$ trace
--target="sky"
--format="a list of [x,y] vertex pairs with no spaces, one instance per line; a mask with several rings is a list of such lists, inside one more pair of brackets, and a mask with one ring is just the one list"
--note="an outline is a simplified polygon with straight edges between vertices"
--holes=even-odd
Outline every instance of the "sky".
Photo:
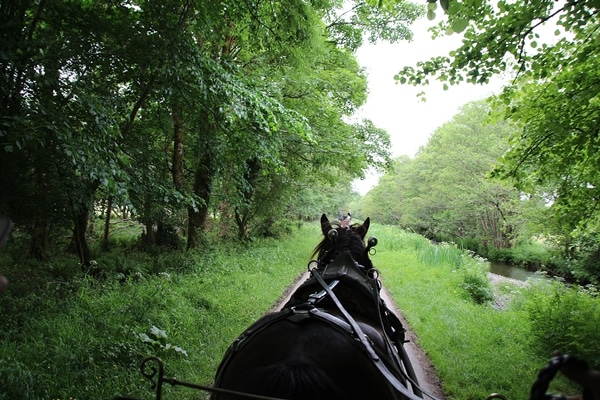
[[[444,92],[442,82],[433,81],[427,86],[415,87],[411,85],[396,84],[393,78],[404,66],[410,65],[414,66],[419,61],[427,60],[434,56],[448,55],[450,51],[459,47],[462,39],[456,34],[433,40],[427,28],[435,23],[424,18],[417,21],[410,27],[414,35],[413,42],[365,44],[357,51],[358,62],[367,71],[369,95],[366,104],[354,115],[355,119],[369,118],[378,127],[384,129],[389,133],[392,144],[392,156],[397,157],[401,155],[415,156],[421,146],[425,146],[432,133],[459,112],[461,106],[471,101],[485,98],[494,93],[498,93],[502,85],[501,79],[497,78],[487,85],[462,84],[450,87]],[[363,195],[377,183],[379,176],[375,174],[368,174],[366,180],[353,182],[353,188]],[[426,102],[417,98],[417,93],[425,91]]]

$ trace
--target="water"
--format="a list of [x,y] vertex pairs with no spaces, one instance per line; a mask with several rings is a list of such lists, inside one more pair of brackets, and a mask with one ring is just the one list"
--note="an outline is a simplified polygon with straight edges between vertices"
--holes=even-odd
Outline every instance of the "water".
[[534,272],[526,270],[524,268],[511,265],[501,262],[491,261],[490,272],[495,274],[514,279],[524,281],[533,276]]

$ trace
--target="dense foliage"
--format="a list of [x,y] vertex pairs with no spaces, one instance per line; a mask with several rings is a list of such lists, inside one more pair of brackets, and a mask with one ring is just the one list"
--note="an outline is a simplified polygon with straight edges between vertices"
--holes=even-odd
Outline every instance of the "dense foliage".
[[38,259],[48,259],[55,250],[53,233],[63,227],[73,231],[71,247],[86,266],[93,258],[86,239],[89,218],[94,210],[106,214],[106,247],[108,243],[111,210],[123,210],[145,225],[144,243],[178,245],[172,233],[185,232],[188,249],[201,245],[204,232],[214,224],[228,236],[233,225],[240,239],[248,239],[250,232],[273,234],[279,219],[314,216],[313,208],[325,209],[324,202],[300,209],[301,202],[326,186],[339,186],[337,192],[350,192],[350,181],[371,166],[386,167],[390,145],[387,133],[366,120],[352,125],[343,120],[366,100],[366,80],[353,55],[365,36],[375,40],[396,41],[411,38],[408,26],[424,9],[409,2],[395,2],[392,7],[379,8],[362,1],[259,1],[255,2],[171,0],[158,2],[136,1],[33,0],[23,1],[1,0],[0,63],[2,74],[0,89],[0,213],[13,218],[17,227],[31,237],[30,253]]
[[[378,185],[364,197],[361,212],[421,234],[435,241],[451,241],[496,260],[504,258],[505,250],[527,241],[539,230],[536,222],[545,211],[541,199],[532,196],[523,198],[520,192],[505,183],[491,180],[489,176],[498,158],[506,151],[508,138],[516,129],[512,124],[500,121],[493,123],[489,121],[490,107],[483,100],[464,105],[459,114],[436,130],[414,159],[403,157],[396,159],[394,170],[383,175]],[[528,260],[538,266],[537,260]]]
[[418,85],[430,83],[429,78],[439,79],[446,85],[465,81],[476,84],[488,82],[492,75],[506,74],[513,80],[496,99],[495,110],[519,128],[511,135],[508,147],[495,171],[495,175],[510,182],[529,195],[545,197],[551,211],[546,214],[546,232],[562,249],[566,262],[561,269],[574,272],[580,280],[598,280],[599,228],[598,224],[600,175],[598,167],[600,145],[597,139],[600,116],[598,97],[600,79],[598,64],[599,41],[598,2],[577,0],[560,2],[545,0],[522,2],[467,0],[428,0],[428,16],[432,21],[440,14],[445,14],[432,29],[434,37],[445,34],[461,34],[464,40],[458,49],[449,49],[449,55],[420,62],[415,66],[404,67],[396,77],[400,82]]

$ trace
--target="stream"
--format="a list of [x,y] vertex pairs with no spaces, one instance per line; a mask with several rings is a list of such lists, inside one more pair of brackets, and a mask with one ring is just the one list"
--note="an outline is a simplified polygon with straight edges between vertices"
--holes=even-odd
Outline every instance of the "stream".
[[534,272],[525,269],[521,267],[510,265],[502,262],[490,261],[490,272],[494,274],[500,275],[509,278],[524,281],[533,276]]

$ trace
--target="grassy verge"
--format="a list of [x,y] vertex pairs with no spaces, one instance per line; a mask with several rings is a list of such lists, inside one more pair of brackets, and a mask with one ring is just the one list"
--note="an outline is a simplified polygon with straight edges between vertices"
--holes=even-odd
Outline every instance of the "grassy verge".
[[[98,281],[78,277],[70,283],[47,281],[42,290],[15,297],[10,292],[0,298],[0,399],[109,399],[116,395],[130,395],[142,398],[153,398],[148,384],[139,373],[138,364],[147,355],[159,355],[165,362],[168,375],[193,382],[210,383],[223,354],[234,338],[275,303],[288,285],[305,270],[310,251],[319,238],[314,230],[310,233],[281,244],[271,241],[258,242],[247,248],[237,246],[215,250],[206,255],[190,255],[194,264],[181,273],[161,272],[155,275],[135,273],[124,278]],[[198,398],[198,393],[186,389],[165,387],[165,399]]]
[[[147,355],[158,355],[165,361],[167,375],[198,383],[210,383],[223,354],[233,339],[275,303],[287,287],[305,270],[309,254],[320,238],[318,223],[303,226],[287,240],[255,242],[248,246],[220,246],[201,254],[161,253],[150,262],[136,255],[106,255],[97,262],[104,268],[114,268],[114,276],[96,280],[77,274],[67,280],[47,276],[25,295],[15,277],[8,292],[0,298],[0,399],[109,399],[116,395],[153,398],[148,383],[139,375],[138,364]],[[598,302],[588,295],[567,293],[555,287],[531,288],[532,296],[517,288],[506,286],[503,293],[515,298],[509,307],[499,312],[489,304],[490,289],[484,264],[451,246],[433,246],[427,240],[391,227],[374,225],[370,233],[380,238],[374,263],[381,270],[384,285],[388,288],[419,338],[419,344],[429,355],[443,383],[444,390],[451,399],[483,399],[493,392],[499,392],[511,399],[526,398],[538,371],[551,356],[540,349],[537,338],[547,336],[543,315],[552,315],[553,321],[564,321],[557,303],[570,306],[566,312],[580,326],[598,314]],[[171,388],[166,386],[164,399],[198,399],[198,393],[184,388]],[[595,333],[594,327],[579,330],[575,341],[584,346]],[[558,381],[555,392],[574,392],[572,388]],[[19,277],[29,274],[29,266],[23,265]],[[587,312],[578,312],[576,308],[585,302]],[[557,338],[562,338],[561,333],[570,329],[562,325]]]
[[[424,238],[402,232],[392,227],[376,226],[372,233],[378,236],[380,245],[374,263],[381,271],[384,284],[389,290],[418,337],[418,343],[428,354],[442,382],[445,393],[450,399],[483,399],[493,392],[500,393],[511,399],[521,399],[528,398],[530,388],[539,370],[548,360],[551,354],[540,356],[532,340],[529,318],[523,308],[515,305],[499,312],[488,303],[478,304],[465,282],[472,281],[471,275],[478,272],[487,275],[487,265],[449,245],[433,246]],[[551,389],[561,392],[575,389],[559,379]],[[504,291],[511,291],[514,298],[522,295],[517,287],[506,285]]]

